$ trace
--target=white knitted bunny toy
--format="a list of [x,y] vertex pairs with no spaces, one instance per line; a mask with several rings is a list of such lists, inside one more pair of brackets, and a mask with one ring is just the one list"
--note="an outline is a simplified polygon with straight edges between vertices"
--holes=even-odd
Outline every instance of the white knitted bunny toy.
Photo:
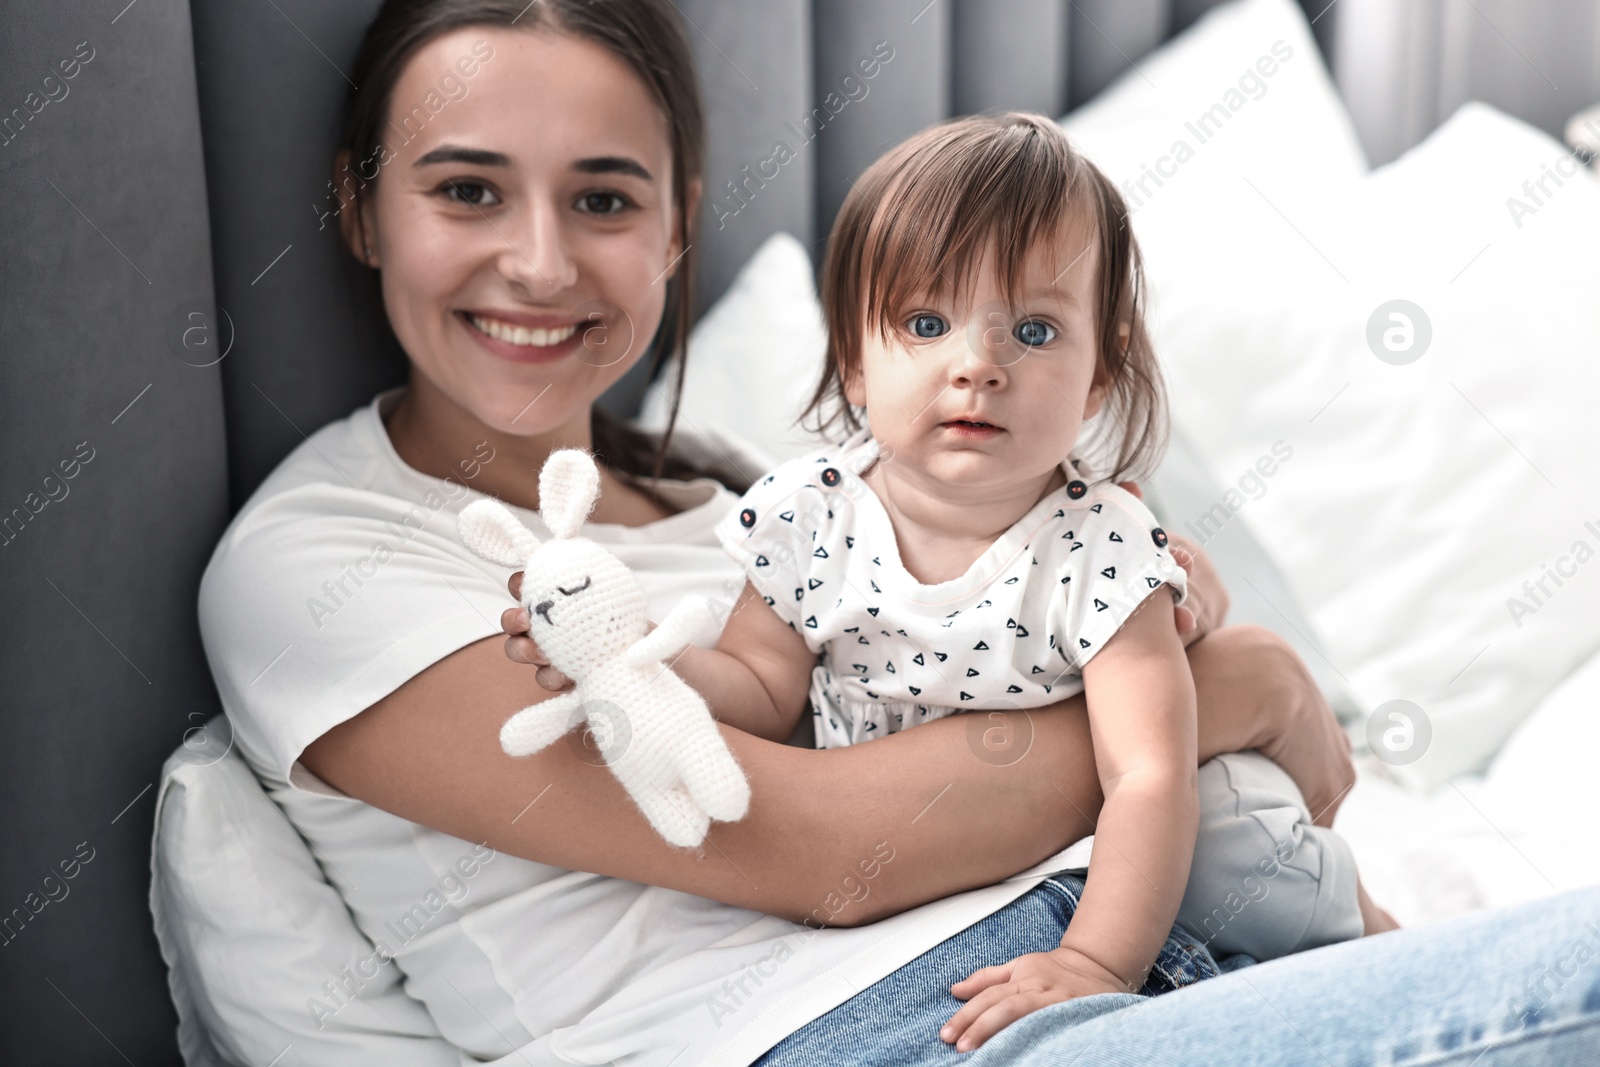
[[693,847],[703,840],[711,818],[734,822],[746,815],[749,785],[721,736],[703,698],[661,662],[682,650],[709,620],[705,598],[685,598],[649,633],[645,593],[634,574],[609,551],[577,533],[599,494],[599,472],[592,458],[580,449],[552,451],[540,475],[540,514],[552,537],[543,543],[497,500],[478,500],[461,511],[458,528],[464,543],[480,557],[507,567],[523,567],[522,600],[531,621],[530,633],[551,663],[576,683],[574,688],[523,709],[505,723],[500,734],[501,747],[513,757],[536,753],[587,719],[605,762],[664,839],[675,845]]

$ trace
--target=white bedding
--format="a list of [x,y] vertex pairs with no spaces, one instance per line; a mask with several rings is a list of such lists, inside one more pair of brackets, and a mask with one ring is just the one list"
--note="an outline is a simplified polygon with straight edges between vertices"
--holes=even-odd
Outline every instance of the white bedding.
[[[1413,788],[1430,789],[1483,765],[1553,686],[1600,648],[1600,565],[1600,498],[1593,407],[1600,385],[1600,182],[1543,132],[1481,104],[1467,104],[1402,159],[1363,175],[1314,47],[1292,35],[1289,0],[1248,0],[1218,9],[1195,27],[1233,66],[1203,74],[1189,63],[1151,61],[1065,121],[1069,135],[1116,180],[1152,190],[1132,217],[1153,294],[1151,332],[1169,382],[1174,417],[1221,486],[1230,484],[1280,441],[1294,457],[1239,513],[1277,563],[1317,631],[1319,651],[1367,711],[1396,698],[1418,704],[1433,727],[1419,758],[1396,771]],[[1177,140],[1195,141],[1193,116],[1224,93],[1230,74],[1281,37],[1293,56],[1158,189],[1142,177]],[[1406,339],[1392,315],[1394,300],[1409,301],[1414,350],[1398,354],[1382,347]]]
[[1600,655],[1595,655],[1554,688],[1500,750],[1484,774],[1464,774],[1430,793],[1415,793],[1395,784],[1383,764],[1368,755],[1359,765],[1360,779],[1340,811],[1336,826],[1350,841],[1373,898],[1391,910],[1402,924],[1423,924],[1481,908],[1512,904],[1600,882],[1600,850],[1595,847],[1600,806],[1594,791],[1594,758],[1600,750]]
[[1360,768],[1360,779],[1340,811],[1336,828],[1349,839],[1373,898],[1390,909],[1402,924],[1422,924],[1473,910],[1516,903],[1600,882],[1600,849],[1595,848],[1597,805],[1593,784],[1595,752],[1600,752],[1600,656],[1595,656],[1558,686],[1505,745],[1485,774],[1462,775],[1429,794],[1406,791],[1386,775],[1384,765],[1368,756]]

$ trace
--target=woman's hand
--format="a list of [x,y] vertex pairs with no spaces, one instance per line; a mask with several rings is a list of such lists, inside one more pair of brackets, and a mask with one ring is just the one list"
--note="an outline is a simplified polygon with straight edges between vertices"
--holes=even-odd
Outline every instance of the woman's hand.
[[512,597],[518,602],[516,606],[505,609],[501,617],[502,628],[507,635],[505,654],[511,661],[537,666],[535,679],[542,688],[556,693],[571,688],[573,682],[558,669],[553,667],[534,639],[530,636],[531,622],[526,610],[521,604],[520,590],[524,571],[516,571],[509,579],[508,586]]
[[1222,626],[1230,606],[1228,593],[1209,557],[1196,545],[1181,535],[1169,534],[1169,548],[1174,559],[1184,570],[1188,576],[1186,601],[1175,609],[1177,628],[1185,648]]
[[1200,762],[1216,754],[1253,748],[1279,764],[1300,789],[1316,825],[1331,828],[1340,804],[1356,779],[1350,741],[1299,655],[1278,635],[1256,625],[1236,625],[1219,629],[1206,641],[1189,650],[1189,661],[1199,697]]
[[1285,688],[1268,725],[1268,735],[1255,747],[1282,767],[1299,786],[1315,825],[1331,828],[1339,808],[1356,779],[1350,738],[1298,654],[1274,634],[1275,648],[1268,654]]
[[[1171,555],[1188,576],[1186,602],[1175,609],[1177,630],[1186,647],[1223,625],[1230,605],[1228,593],[1208,556],[1188,538],[1168,532]],[[1136,482],[1125,482],[1118,485],[1136,497],[1142,499],[1142,491]]]

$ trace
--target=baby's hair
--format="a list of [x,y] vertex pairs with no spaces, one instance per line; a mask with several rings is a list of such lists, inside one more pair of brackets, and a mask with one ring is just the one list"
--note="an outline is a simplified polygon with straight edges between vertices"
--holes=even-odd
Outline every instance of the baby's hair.
[[[1128,224],[1126,203],[1109,178],[1072,147],[1059,125],[1045,116],[1019,111],[951,119],[921,131],[876,160],[853,186],[833,224],[822,273],[821,297],[828,333],[824,373],[802,418],[816,417],[816,429],[825,433],[840,421],[852,433],[861,426],[860,413],[845,399],[843,385],[856,367],[865,328],[885,338],[900,312],[931,289],[938,296],[970,286],[984,253],[993,247],[1006,302],[1014,307],[1025,263],[1034,243],[1061,234],[1072,217],[1088,223],[1097,255],[1098,282],[1095,315],[1098,357],[1097,380],[1109,385],[1090,446],[1077,449],[1101,477],[1147,477],[1167,445],[1167,413],[1161,374],[1144,321],[1145,287],[1140,252]],[[1125,323],[1129,336],[1125,348],[1118,333]]]

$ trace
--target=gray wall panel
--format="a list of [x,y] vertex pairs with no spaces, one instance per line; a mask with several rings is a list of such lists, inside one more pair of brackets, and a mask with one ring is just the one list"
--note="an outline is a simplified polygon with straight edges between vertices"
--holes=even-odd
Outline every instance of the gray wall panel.
[[1444,6],[1437,117],[1441,122],[1469,100],[1484,100],[1559,137],[1571,116],[1600,100],[1600,2],[1587,0],[1450,0]]
[[[220,373],[203,354],[206,326],[182,349],[183,311],[205,316],[211,297],[209,246],[188,13],[183,4],[10,5],[0,43],[0,104],[12,124],[0,138],[0,227],[6,245],[0,271],[0,521],[11,520],[0,538],[0,723],[4,729],[0,850],[0,982],[0,1061],[8,1065],[125,1063],[124,1052],[143,1066],[177,1063],[172,1009],[147,907],[154,782],[165,757],[181,743],[186,728],[218,710],[193,614],[198,579],[228,516]],[[90,59],[65,79],[59,64],[74,54]]]
[[404,358],[386,327],[361,270],[340,253],[333,219],[322,227],[314,205],[325,204],[347,71],[378,0],[329,4],[314,0],[276,0],[271,4],[194,0],[195,44],[215,252],[217,298],[238,329],[235,350],[223,364],[234,506],[240,505],[274,466],[307,435],[404,377]]
[[1057,117],[1067,109],[1068,6],[1061,0],[952,0],[952,114],[971,114],[994,110],[1031,110]]
[[1141,57],[1159,45],[1169,34],[1171,15],[1169,0],[1073,0],[1069,34],[1070,50],[1069,83],[1070,103],[1075,106],[1091,98]]
[[[759,18],[750,18],[747,10],[718,0],[680,0],[678,5],[688,22],[706,108],[708,149],[700,233],[700,276],[697,287],[697,308],[702,311],[720,295],[756,248],[774,232],[790,232],[804,241],[811,241],[814,223],[815,152],[803,150],[789,126],[807,113],[812,97],[811,64],[811,5],[805,0],[766,0]],[[775,151],[781,141],[791,152]]]
[[[829,228],[855,177],[882,153],[911,134],[948,116],[951,87],[949,39],[952,7],[941,0],[872,0],[816,0],[814,6],[813,125],[803,131],[812,137],[807,148],[817,154],[816,219],[813,260],[819,262]],[[859,63],[872,59],[880,43],[893,52],[871,80],[861,82],[862,99],[849,100],[846,78],[859,78]]]
[[[1468,100],[1479,100],[1561,138],[1570,117],[1600,99],[1600,0],[1419,0],[1398,6],[1387,0],[1343,0],[1335,10],[1339,24],[1318,37],[1335,41],[1333,69],[1363,145],[1374,166],[1389,162],[1421,141]],[[1310,6],[1327,0],[1306,0]]]

